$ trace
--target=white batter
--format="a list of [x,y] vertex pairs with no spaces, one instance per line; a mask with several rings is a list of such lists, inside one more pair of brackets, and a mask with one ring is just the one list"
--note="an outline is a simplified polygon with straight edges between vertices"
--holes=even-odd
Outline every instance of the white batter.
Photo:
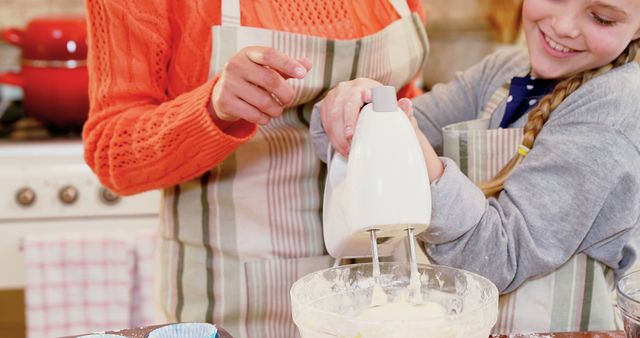
[[376,282],[373,287],[371,303],[369,307],[365,309],[359,314],[358,318],[362,320],[371,321],[410,320],[424,320],[438,318],[444,318],[446,315],[446,310],[444,306],[437,302],[423,301],[421,290],[421,284],[420,275],[416,266],[412,266],[410,276],[410,283],[408,287],[409,294],[413,296],[410,303],[403,299],[392,303],[388,303],[388,298],[381,286]]
[[406,320],[410,321],[417,320],[427,320],[431,319],[442,318],[446,315],[446,311],[445,307],[438,303],[429,301],[418,304],[412,304],[405,301],[399,301],[401,302],[387,303],[383,305],[370,307],[362,311],[358,317],[358,319],[369,321],[379,321],[402,320]]

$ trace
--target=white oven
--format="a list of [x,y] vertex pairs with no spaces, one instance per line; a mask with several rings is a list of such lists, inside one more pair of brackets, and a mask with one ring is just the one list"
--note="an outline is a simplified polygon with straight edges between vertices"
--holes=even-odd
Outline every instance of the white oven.
[[[12,297],[12,302],[16,303],[16,291],[20,292],[24,285],[24,271],[21,250],[21,239],[30,233],[69,232],[104,232],[120,230],[136,230],[157,228],[159,220],[159,190],[126,197],[120,197],[105,189],[84,162],[82,144],[79,139],[57,141],[30,141],[26,142],[0,141],[0,307],[7,306],[7,301],[2,297]],[[0,309],[0,315],[10,311],[24,311],[24,309],[5,309]],[[0,329],[13,324],[0,321]],[[21,304],[11,304],[13,308]]]

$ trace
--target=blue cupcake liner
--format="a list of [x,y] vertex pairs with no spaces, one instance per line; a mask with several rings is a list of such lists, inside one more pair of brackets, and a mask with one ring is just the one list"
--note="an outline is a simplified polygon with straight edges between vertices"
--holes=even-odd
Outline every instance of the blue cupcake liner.
[[150,332],[147,338],[219,338],[219,334],[216,327],[214,325],[207,323],[180,323],[176,324],[172,324],[160,327]]

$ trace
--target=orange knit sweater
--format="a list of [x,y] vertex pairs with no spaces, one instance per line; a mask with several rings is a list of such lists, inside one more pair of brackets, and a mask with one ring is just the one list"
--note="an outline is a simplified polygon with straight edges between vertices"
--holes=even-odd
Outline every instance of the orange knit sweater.
[[[91,108],[83,133],[86,161],[105,186],[122,195],[171,186],[200,175],[218,164],[255,133],[256,126],[244,121],[237,122],[221,131],[214,122],[207,108],[213,86],[217,79],[207,80],[211,48],[211,26],[220,24],[220,0],[157,0],[141,1],[119,0],[87,0],[90,50],[88,60],[90,72],[89,92]],[[334,39],[352,39],[377,32],[399,17],[387,0],[272,0],[254,1],[240,0],[242,25],[323,36]],[[424,16],[420,0],[409,0],[410,8]]]

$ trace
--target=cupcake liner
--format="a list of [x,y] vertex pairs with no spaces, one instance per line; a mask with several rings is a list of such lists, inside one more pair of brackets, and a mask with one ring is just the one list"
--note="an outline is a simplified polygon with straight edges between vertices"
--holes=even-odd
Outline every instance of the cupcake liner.
[[92,333],[94,334],[85,335],[77,337],[78,338],[127,338],[124,336],[112,334]]
[[161,327],[154,330],[149,333],[148,338],[219,338],[219,335],[215,326],[208,323],[180,323],[176,324],[172,324]]

